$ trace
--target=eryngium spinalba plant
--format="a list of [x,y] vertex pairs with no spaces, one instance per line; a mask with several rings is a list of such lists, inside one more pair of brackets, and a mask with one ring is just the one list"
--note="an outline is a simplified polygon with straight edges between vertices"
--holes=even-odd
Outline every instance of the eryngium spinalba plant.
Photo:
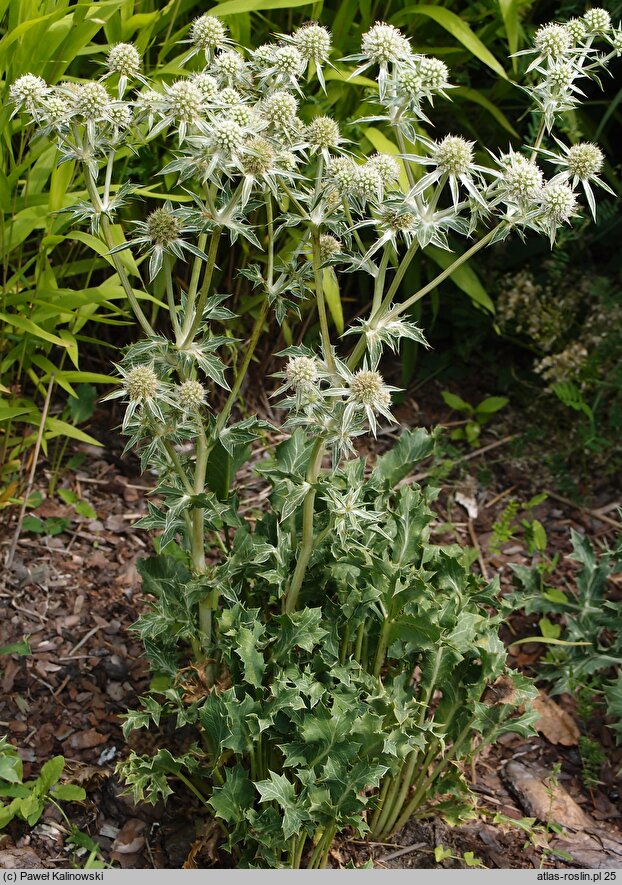
[[[402,338],[425,339],[408,315],[412,306],[479,250],[516,232],[550,237],[579,213],[583,198],[592,212],[604,156],[594,143],[567,144],[553,133],[557,119],[580,102],[583,86],[622,51],[622,35],[603,10],[591,9],[583,18],[539,28],[530,54],[526,80],[540,125],[534,144],[515,145],[497,157],[456,133],[434,138],[429,116],[434,102],[450,98],[450,72],[442,61],[417,54],[396,27],[378,22],[363,37],[356,74],[376,75],[377,87],[362,86],[396,152],[360,157],[347,122],[324,114],[324,77],[334,75],[330,32],[314,23],[250,51],[233,45],[222,22],[205,14],[193,23],[179,61],[180,76],[145,71],[133,45],[111,46],[105,75],[95,82],[68,82],[53,89],[36,76],[21,77],[10,90],[16,109],[28,113],[43,136],[57,139],[61,161],[82,166],[87,198],[70,211],[105,243],[144,335],[128,349],[119,368],[128,444],[159,477],[158,500],[141,524],[159,532],[159,555],[142,563],[144,585],[155,601],[136,625],[160,681],[126,722],[127,731],[172,720],[193,730],[197,741],[183,752],[175,741],[152,756],[131,755],[119,768],[137,798],[166,797],[180,780],[211,813],[237,866],[325,867],[335,833],[344,829],[384,841],[413,815],[445,813],[453,820],[470,810],[463,763],[504,731],[529,731],[533,691],[527,681],[509,670],[497,629],[504,612],[495,581],[487,587],[471,573],[466,551],[430,543],[431,492],[400,483],[433,445],[424,430],[408,431],[371,469],[356,455],[355,440],[392,419],[392,392],[380,372],[382,355],[396,353]],[[291,346],[284,351],[275,398],[288,439],[266,452],[259,469],[272,491],[265,511],[256,521],[240,513],[234,476],[257,441],[265,448],[272,429],[255,417],[231,418],[259,340],[273,315],[280,324],[305,301],[317,306],[319,347]],[[117,183],[115,164],[160,138],[168,196],[140,218],[126,225],[124,203],[139,211],[132,182]],[[236,240],[245,245],[237,254],[257,256],[237,269],[257,293],[254,329],[242,346],[226,334],[232,303],[216,286],[218,262]],[[324,289],[335,273],[368,274],[374,284],[371,306],[338,343],[332,339]],[[130,248],[167,299],[170,327],[155,332],[127,276],[120,253]],[[430,245],[454,251],[455,260],[440,276],[404,300],[396,300],[409,265]],[[113,237],[112,223],[125,226],[125,239]]]

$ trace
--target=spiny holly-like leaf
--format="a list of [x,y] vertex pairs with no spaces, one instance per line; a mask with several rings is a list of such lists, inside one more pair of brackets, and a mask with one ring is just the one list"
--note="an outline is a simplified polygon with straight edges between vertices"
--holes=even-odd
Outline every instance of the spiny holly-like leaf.
[[415,430],[409,430],[402,433],[396,445],[388,452],[377,459],[372,475],[372,480],[387,481],[391,487],[395,485],[412,471],[416,463],[432,454],[435,442],[433,437],[422,427]]
[[257,782],[255,785],[261,797],[260,802],[276,801],[283,812],[283,821],[282,825],[284,837],[288,839],[299,833],[304,821],[309,819],[308,813],[298,802],[294,785],[288,779],[285,775],[278,775],[270,770],[269,779]]
[[321,642],[328,632],[321,624],[322,620],[322,610],[318,608],[306,608],[289,615],[283,615],[276,618],[279,627],[273,653],[274,658],[284,658],[292,648],[298,647],[310,652]]
[[212,690],[199,710],[199,720],[204,729],[206,737],[212,756],[212,760],[215,765],[221,754],[224,741],[229,732],[227,713],[227,707],[222,698]]
[[242,626],[237,632],[235,653],[239,656],[243,663],[244,669],[244,679],[252,685],[259,688],[261,686],[263,673],[266,665],[263,655],[259,650],[257,646],[259,639],[266,629],[260,624],[256,624],[254,630]]
[[216,816],[221,818],[230,823],[238,823],[243,820],[248,809],[252,806],[255,795],[252,783],[243,767],[239,764],[225,769],[225,785],[215,787],[208,802],[214,810]]

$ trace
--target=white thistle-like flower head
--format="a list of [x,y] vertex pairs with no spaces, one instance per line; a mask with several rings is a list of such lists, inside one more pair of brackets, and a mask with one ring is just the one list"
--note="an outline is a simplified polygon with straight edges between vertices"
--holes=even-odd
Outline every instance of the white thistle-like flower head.
[[378,372],[367,369],[361,369],[353,375],[350,384],[350,397],[352,401],[364,406],[368,406],[374,409],[388,409],[391,403],[391,393],[385,386],[383,378]]
[[469,142],[458,136],[454,136],[448,135],[442,141],[437,143],[433,154],[433,158],[441,171],[453,176],[459,176],[465,174],[471,167],[473,163],[473,142]]
[[124,382],[124,386],[130,400],[135,401],[142,401],[155,396],[158,390],[159,384],[159,380],[153,369],[147,366],[137,366],[129,371],[126,376]]
[[45,111],[46,117],[52,124],[59,124],[68,118],[71,110],[69,104],[64,96],[55,89],[45,98]]
[[212,50],[219,47],[226,41],[227,35],[227,30],[224,24],[216,17],[207,15],[203,15],[196,19],[192,25],[190,34],[192,42],[201,49],[206,50]]
[[242,101],[242,97],[239,91],[233,87],[226,87],[219,92],[217,98],[219,104],[226,106],[232,107],[238,104]]
[[540,27],[537,31],[534,38],[534,43],[539,52],[546,57],[559,57],[564,55],[571,48],[572,42],[572,38],[570,33],[564,26],[555,24],[550,24]]
[[190,79],[179,79],[172,84],[168,89],[168,99],[171,110],[176,118],[180,120],[189,122],[195,120],[200,116],[203,106],[203,93],[195,81]]
[[286,380],[291,387],[298,392],[306,392],[312,390],[316,387],[319,377],[318,367],[316,361],[312,358],[304,356],[290,358],[288,362],[285,371]]
[[299,51],[295,46],[286,45],[275,48],[272,57],[272,65],[278,72],[294,76],[298,76],[303,72],[305,65],[304,59]]
[[377,153],[370,158],[368,162],[373,165],[379,175],[383,185],[387,185],[395,183],[399,178],[401,169],[399,161],[394,157],[388,154]]
[[547,74],[547,80],[559,89],[564,89],[572,84],[574,77],[574,71],[573,67],[569,62],[559,61],[550,65]]
[[224,119],[219,119],[214,127],[212,138],[215,145],[218,149],[231,153],[235,152],[240,146],[243,140],[243,129],[234,119]]
[[342,248],[341,242],[333,236],[329,234],[322,234],[319,239],[319,247],[320,257],[322,262],[328,261],[341,252]]
[[381,176],[376,166],[371,160],[364,164],[355,166],[355,171],[354,192],[360,197],[365,200],[373,198],[380,198],[383,190],[383,184]]
[[252,52],[253,59],[256,64],[261,67],[269,67],[273,65],[275,52],[278,47],[272,43],[266,43],[261,45]]
[[109,73],[117,73],[128,78],[136,76],[140,71],[141,61],[141,57],[138,51],[134,45],[130,43],[117,43],[110,48],[106,62]]
[[534,199],[539,194],[543,180],[543,173],[535,162],[518,154],[512,154],[506,163],[503,178],[504,190],[510,198],[523,202]]
[[331,36],[329,31],[324,27],[315,23],[311,23],[301,27],[294,32],[293,37],[293,42],[303,58],[306,60],[313,60],[317,62],[325,61],[329,56],[331,48]]
[[320,116],[311,121],[306,130],[306,136],[309,142],[313,147],[322,148],[329,148],[336,147],[340,141],[339,125],[332,118],[325,116]]
[[568,168],[572,175],[576,176],[581,179],[588,179],[598,174],[602,168],[604,161],[604,156],[600,149],[595,144],[587,142],[582,142],[571,146],[568,150],[567,155],[567,160]]
[[423,89],[430,91],[437,91],[444,88],[448,85],[449,70],[446,64],[439,59],[434,57],[423,57],[419,62],[417,66],[417,72],[420,78]]
[[244,146],[244,151],[242,159],[242,168],[245,173],[254,176],[267,174],[272,167],[275,159],[275,152],[271,143],[266,139],[262,137],[256,137],[247,141]]
[[179,405],[185,410],[193,410],[198,408],[204,404],[206,400],[206,391],[202,384],[195,380],[188,380],[177,386],[176,392]]
[[50,89],[44,79],[30,73],[27,73],[20,77],[10,86],[9,93],[10,101],[18,107],[26,106],[30,111],[40,105]]
[[572,40],[575,44],[580,42],[586,36],[587,28],[584,22],[579,18],[573,18],[566,22],[564,26],[570,35]]
[[337,187],[341,193],[349,193],[354,189],[357,181],[357,165],[348,157],[338,157],[333,159],[330,165],[330,174]]
[[242,55],[237,50],[231,50],[221,53],[215,57],[213,65],[213,70],[215,74],[229,83],[239,82],[245,79],[246,75],[246,64]]
[[263,115],[270,124],[278,129],[289,128],[296,117],[298,104],[295,97],[290,93],[283,90],[279,90],[268,96],[263,103],[262,108]]
[[161,207],[154,210],[146,219],[146,235],[155,246],[167,247],[179,237],[180,227],[177,217],[165,208]]
[[78,88],[75,92],[75,106],[77,111],[87,119],[96,119],[102,115],[108,108],[110,104],[110,95],[103,84],[96,82],[88,82],[83,84],[79,84]]
[[573,214],[576,208],[577,202],[575,195],[571,187],[566,184],[560,183],[549,183],[543,188],[541,193],[542,207],[546,218],[556,223],[560,223],[569,220]]
[[395,234],[402,232],[411,230],[415,225],[417,220],[414,214],[410,212],[401,212],[391,207],[384,207],[381,212],[381,218],[382,224]]
[[361,47],[362,53],[371,61],[381,65],[391,63],[403,61],[411,55],[411,50],[409,42],[403,35],[400,30],[389,24],[378,22],[363,35]]
[[583,21],[589,33],[600,33],[608,31],[611,27],[611,16],[604,8],[592,8],[585,13],[583,17]]
[[206,72],[197,72],[190,77],[191,81],[199,90],[204,100],[207,101],[213,100],[216,96],[219,88],[216,79]]
[[132,125],[132,113],[131,109],[128,105],[112,104],[111,105],[108,111],[108,117],[113,126],[117,127],[120,130],[126,130]]

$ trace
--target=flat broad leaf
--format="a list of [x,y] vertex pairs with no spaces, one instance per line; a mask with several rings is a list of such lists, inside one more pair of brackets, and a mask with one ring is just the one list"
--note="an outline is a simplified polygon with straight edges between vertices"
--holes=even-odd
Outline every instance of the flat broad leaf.
[[408,21],[413,15],[423,15],[434,20],[457,40],[476,58],[492,69],[500,76],[507,80],[507,74],[502,66],[492,53],[488,49],[462,17],[442,6],[431,5],[417,5],[406,7],[390,20],[392,24],[402,24]]

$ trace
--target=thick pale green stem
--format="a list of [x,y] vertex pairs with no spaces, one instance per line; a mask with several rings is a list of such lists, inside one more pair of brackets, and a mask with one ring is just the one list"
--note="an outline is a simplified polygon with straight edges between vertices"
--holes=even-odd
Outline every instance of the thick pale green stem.
[[[204,574],[206,570],[205,556],[204,521],[204,508],[195,508],[192,513],[193,530],[191,544],[191,552],[193,571],[198,575]],[[203,493],[205,486],[205,480],[207,467],[208,447],[205,434],[202,430],[198,437],[196,445],[196,455],[194,481],[194,494],[199,495]]]
[[182,465],[179,456],[171,442],[165,439],[164,444],[168,454],[183,485],[185,490],[189,494],[193,494],[194,490]]
[[245,353],[243,361],[237,374],[233,385],[221,412],[217,419],[214,432],[214,437],[217,438],[219,434],[224,428],[234,404],[236,400],[250,364],[268,314],[270,306],[266,298],[261,308],[254,325]]
[[396,294],[405,274],[409,267],[419,247],[417,240],[413,240],[406,253],[401,261],[389,288],[384,298],[382,304],[389,306]]
[[[139,305],[124,267],[117,253],[112,253],[110,256],[123,288],[133,311],[144,332],[149,336],[154,336],[154,330]],[[100,227],[102,238],[109,250],[113,249],[115,245],[112,239],[108,218],[102,211],[102,205],[95,182],[90,171],[84,163],[83,168],[87,190],[92,203],[99,216]]]
[[[447,766],[453,761],[464,741],[470,733],[473,721],[471,718],[454,743],[451,748],[435,767],[430,775],[421,780],[411,799],[404,809],[401,815],[391,830],[395,832],[402,828],[408,821],[410,817],[417,809],[426,791]],[[424,774],[427,767],[424,768]]]
[[390,244],[385,245],[381,261],[376,279],[374,285],[374,293],[372,307],[372,314],[376,313],[381,304],[384,290],[384,286],[390,251]]
[[321,336],[326,363],[329,371],[334,372],[335,368],[334,358],[332,354],[326,306],[323,290],[323,285],[320,250],[320,236],[318,228],[314,228],[312,232],[313,265],[315,284],[317,305]]
[[172,261],[170,256],[165,256],[164,261],[165,280],[167,300],[172,325],[176,341],[180,341],[181,330],[179,322],[175,300],[172,273]]
[[455,272],[461,265],[468,261],[478,252],[489,244],[494,237],[501,225],[499,223],[480,240],[458,258],[447,268],[433,279],[433,280],[404,302],[394,307],[387,315],[387,319],[392,319],[397,317],[409,309],[409,308]]
[[284,598],[283,609],[285,613],[289,614],[295,611],[299,595],[314,546],[314,507],[316,491],[315,487],[320,469],[325,447],[324,441],[320,437],[314,444],[310,456],[307,470],[306,479],[310,486],[306,494],[303,505],[303,517],[301,545],[295,570],[288,590]]
[[[401,773],[401,780],[397,780],[395,784],[396,788],[387,799],[385,811],[374,832],[374,838],[381,840],[386,832],[391,832],[392,827],[399,816],[409,791],[411,785],[416,764],[419,754],[417,750],[412,750],[409,756],[408,760]],[[399,791],[396,789],[399,784]]]
[[370,825],[370,830],[371,838],[375,840],[379,822],[384,810],[387,796],[394,782],[394,778],[390,775],[386,775],[383,780],[382,786],[378,797],[376,809],[375,810]]
[[389,641],[390,632],[392,624],[392,619],[387,617],[383,624],[377,648],[373,671],[374,677],[379,677],[384,662]]
[[[389,303],[388,294],[383,301],[379,309],[370,319],[369,327],[372,331],[377,328],[381,321],[390,321],[397,318],[449,277],[463,264],[491,242],[501,225],[499,224],[443,271],[416,293],[405,301],[386,312]],[[366,349],[365,333],[363,332],[348,361],[348,367],[353,370],[363,357]]]
[[207,263],[204,272],[203,280],[198,300],[191,300],[189,295],[183,327],[181,333],[182,340],[180,346],[182,350],[192,341],[201,322],[207,299],[209,295],[213,273],[215,266],[220,237],[222,232],[222,228],[215,228],[212,233]]

